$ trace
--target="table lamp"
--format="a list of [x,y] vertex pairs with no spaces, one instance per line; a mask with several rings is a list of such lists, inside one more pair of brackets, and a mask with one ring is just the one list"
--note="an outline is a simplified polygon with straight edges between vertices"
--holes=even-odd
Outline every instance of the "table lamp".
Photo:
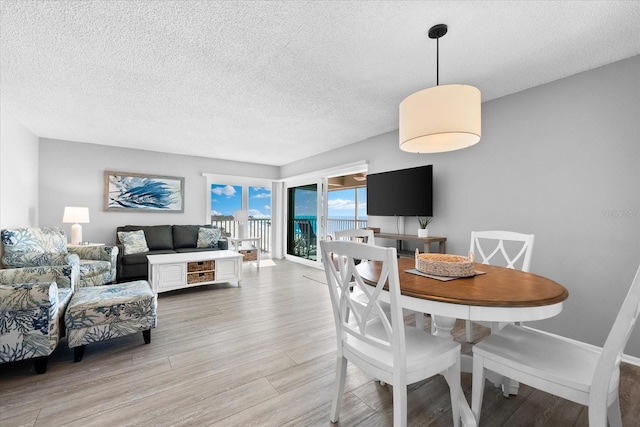
[[238,237],[241,238],[245,238],[246,236],[246,224],[248,221],[248,211],[246,210],[236,210],[234,213],[234,220],[238,222]]
[[77,245],[82,242],[82,228],[80,223],[89,223],[89,211],[88,207],[65,207],[63,218],[63,223],[72,223],[71,230],[71,244]]

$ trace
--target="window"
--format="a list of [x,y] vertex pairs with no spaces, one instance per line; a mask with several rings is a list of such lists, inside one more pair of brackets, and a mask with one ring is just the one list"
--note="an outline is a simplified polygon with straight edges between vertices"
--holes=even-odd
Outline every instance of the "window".
[[234,220],[233,215],[236,210],[242,210],[242,186],[234,186],[226,184],[211,184],[211,223],[222,229],[223,236],[233,236],[237,235],[236,230],[237,224]]
[[336,231],[357,228],[365,228],[367,225],[366,202],[366,187],[354,188],[335,190],[329,190],[327,196],[328,202],[328,210],[327,233],[332,235]]

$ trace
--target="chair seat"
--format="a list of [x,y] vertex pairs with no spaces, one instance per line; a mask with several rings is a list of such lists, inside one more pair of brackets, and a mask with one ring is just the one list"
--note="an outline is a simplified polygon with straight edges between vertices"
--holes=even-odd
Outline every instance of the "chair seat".
[[[536,331],[525,327],[509,324],[500,331],[489,336],[473,347],[474,355],[482,356],[504,366],[534,377],[543,377],[545,380],[585,393],[585,398],[590,391],[590,386],[600,353],[581,345]],[[611,381],[618,382],[619,370]]]
[[[442,370],[459,358],[460,344],[454,341],[434,336],[417,328],[405,325],[406,361],[407,378],[412,378],[414,373],[422,374],[426,365],[432,371],[434,366],[439,366],[444,362]],[[365,361],[374,365],[383,365],[385,370],[393,371],[393,354],[367,344],[348,335],[344,343],[344,352],[349,351]],[[380,321],[374,320],[368,324],[367,329],[371,336],[381,339],[385,339],[386,335],[384,327]]]

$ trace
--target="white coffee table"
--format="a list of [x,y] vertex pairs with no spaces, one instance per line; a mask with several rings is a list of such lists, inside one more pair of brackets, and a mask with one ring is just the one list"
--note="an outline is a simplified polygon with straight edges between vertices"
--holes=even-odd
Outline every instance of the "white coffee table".
[[151,255],[147,255],[148,261],[148,279],[155,294],[163,292],[197,286],[228,282],[234,282],[241,287],[242,263],[243,255],[237,252],[226,250],[208,251]]

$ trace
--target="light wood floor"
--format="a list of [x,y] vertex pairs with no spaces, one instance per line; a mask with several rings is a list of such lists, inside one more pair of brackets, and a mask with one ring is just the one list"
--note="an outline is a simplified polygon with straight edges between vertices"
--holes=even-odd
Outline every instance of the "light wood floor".
[[[328,294],[321,271],[284,261],[276,261],[273,267],[264,266],[259,270],[245,264],[243,286],[217,285],[159,295],[158,322],[149,345],[143,345],[142,333],[87,347],[82,362],[74,364],[65,339],[53,354],[46,375],[35,375],[31,362],[0,364],[0,426],[210,426],[276,426],[329,425],[328,416],[334,378],[335,350],[335,332]],[[481,422],[482,426],[584,426],[588,424],[586,408],[521,385],[520,394],[506,399],[491,385],[487,384]],[[339,425],[388,426],[392,425],[392,394],[389,386],[383,386],[350,365]],[[451,426],[448,388],[442,376],[409,386],[409,424],[413,426]],[[625,365],[622,370],[621,393],[624,426],[640,426],[640,368]],[[471,376],[463,373],[463,388],[470,401]],[[456,328],[458,338],[463,336],[462,324]]]

